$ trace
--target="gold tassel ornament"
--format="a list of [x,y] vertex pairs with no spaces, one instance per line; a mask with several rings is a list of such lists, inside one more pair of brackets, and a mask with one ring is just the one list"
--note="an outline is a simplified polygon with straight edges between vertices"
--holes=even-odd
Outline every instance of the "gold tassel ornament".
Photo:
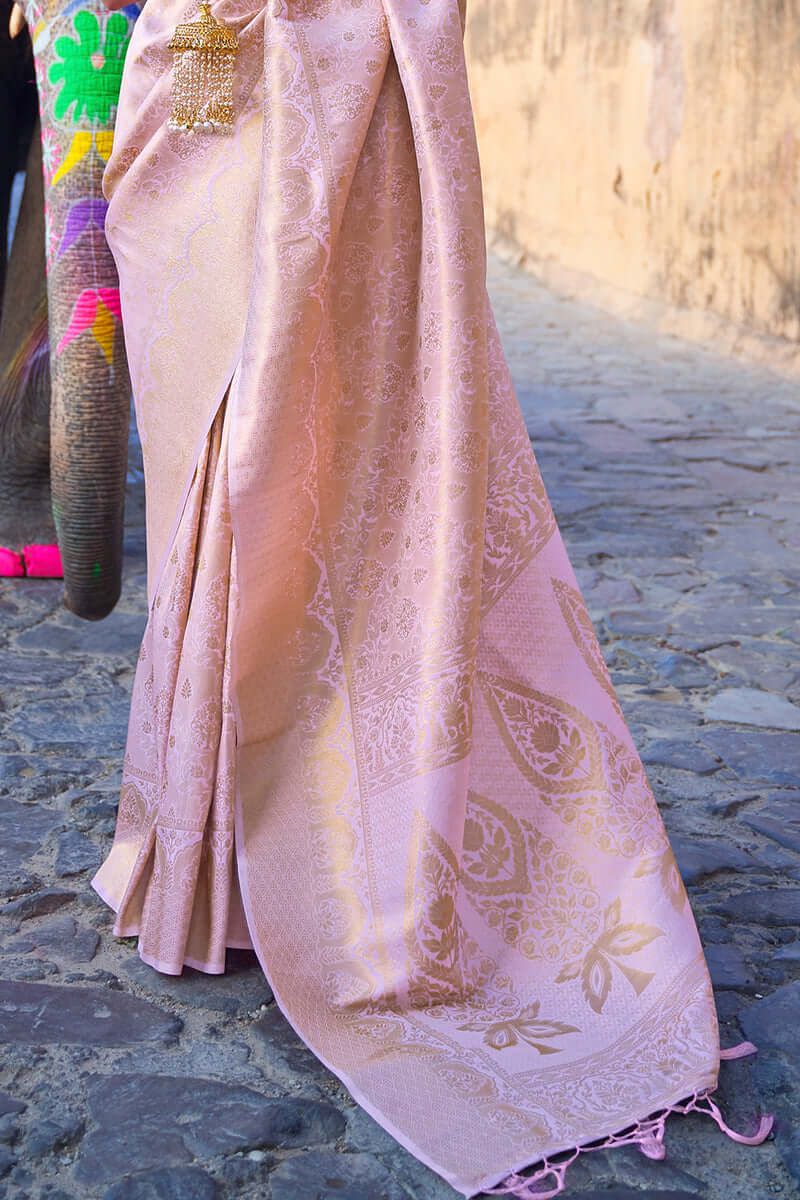
[[174,52],[174,70],[171,113],[167,124],[170,129],[188,132],[197,129],[213,132],[229,132],[233,126],[233,65],[238,43],[235,33],[212,15],[209,0],[202,0],[198,20],[178,25],[166,47]]

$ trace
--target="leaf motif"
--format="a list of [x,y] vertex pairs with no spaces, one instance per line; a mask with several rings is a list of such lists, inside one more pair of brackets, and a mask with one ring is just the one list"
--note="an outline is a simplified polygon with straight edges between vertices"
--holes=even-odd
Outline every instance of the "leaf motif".
[[564,965],[555,979],[557,983],[562,983],[574,979],[580,974],[582,967],[582,960],[578,959]]
[[607,932],[612,930],[619,924],[621,915],[621,900],[619,897],[606,908],[604,919],[604,927]]
[[493,839],[494,852],[499,854],[504,858],[508,856],[510,849],[506,832],[503,828],[499,827],[495,831]]
[[[532,1019],[527,1021],[516,1019],[496,1023],[487,1028],[483,1041],[495,1050],[501,1050],[518,1044],[519,1037],[542,1054],[559,1052],[559,1048],[550,1047],[540,1043],[538,1039],[556,1037],[573,1032],[581,1032],[578,1028],[564,1022]],[[479,1022],[470,1022],[458,1028],[465,1029],[475,1028]]]
[[459,1030],[481,1032],[485,1031],[488,1026],[488,1022],[478,1019],[467,1021],[467,1022],[457,1027]]
[[519,1034],[527,1040],[531,1037],[553,1037],[572,1032],[580,1032],[577,1028],[564,1022],[544,1020],[524,1021],[516,1020],[514,1024]]
[[523,1021],[530,1020],[537,1017],[540,1006],[540,1001],[537,1000],[523,1007],[520,1011],[517,1021]]
[[659,936],[665,936],[664,931],[649,925],[637,923],[618,924],[613,930],[603,933],[598,940],[597,945],[609,954],[614,956],[631,954],[643,948]]
[[498,1050],[516,1045],[518,1040],[514,1029],[511,1022],[502,1022],[490,1027],[487,1031],[483,1040],[491,1047]]
[[600,1013],[607,998],[610,990],[612,979],[611,965],[604,955],[592,950],[587,955],[583,965],[581,979],[583,994],[595,1012]]
[[673,853],[671,849],[665,852],[661,870],[661,878],[664,889],[672,905],[679,913],[683,911],[688,900],[688,896]]
[[479,821],[469,816],[465,822],[464,828],[463,845],[465,850],[474,853],[478,851],[484,843],[485,837],[484,830]]
[[655,976],[655,973],[642,971],[622,962],[617,961],[616,966],[625,976],[634,988],[634,989],[639,996]]
[[651,856],[641,860],[633,873],[635,878],[640,878],[651,875],[663,870],[663,865],[660,856]]

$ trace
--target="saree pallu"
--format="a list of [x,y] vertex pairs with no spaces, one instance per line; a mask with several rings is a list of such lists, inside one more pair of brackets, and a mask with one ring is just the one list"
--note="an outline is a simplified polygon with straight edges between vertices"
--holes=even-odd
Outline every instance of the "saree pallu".
[[488,300],[481,178],[463,51],[464,9],[452,0],[271,0],[267,8],[220,0],[213,12],[236,31],[235,126],[230,136],[170,131],[171,30],[193,14],[185,0],[148,0],[128,49],[113,153],[106,168],[107,235],[119,269],[124,328],[145,467],[149,615],[135,674],[115,842],[92,884],[116,912],[115,934],[138,935],[140,957],[162,972],[224,971],[226,946],[253,946],[282,1011],[302,1039],[378,1122],[462,1194],[556,1195],[565,1170],[546,1156],[604,1138],[662,1156],[665,1112],[709,1105],[721,1061],[715,1005],[697,929],[660,815],[625,722],[536,465]]

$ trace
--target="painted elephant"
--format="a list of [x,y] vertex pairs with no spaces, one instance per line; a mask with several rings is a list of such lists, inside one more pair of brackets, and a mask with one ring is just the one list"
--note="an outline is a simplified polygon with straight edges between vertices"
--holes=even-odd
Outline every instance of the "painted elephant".
[[[113,122],[126,50],[138,4],[111,12],[98,0],[25,0],[24,11],[31,34],[40,113],[40,143],[31,148],[26,188],[8,270],[6,314],[0,327],[0,544],[12,550],[31,534],[24,528],[35,519],[46,534],[48,521],[39,480],[31,498],[31,452],[41,458],[43,409],[48,408],[50,506],[64,577],[64,605],[82,618],[99,619],[111,612],[120,594],[124,504],[130,412],[130,387],[122,334],[116,269],[104,236],[105,202],[100,185],[113,140]],[[30,297],[30,249],[34,236],[40,236],[46,276],[46,311]],[[37,234],[35,155],[39,151],[43,189]],[[18,295],[24,294],[26,312],[18,312]],[[28,255],[17,254],[17,241],[28,246]],[[33,498],[40,506],[35,513],[29,505]]]

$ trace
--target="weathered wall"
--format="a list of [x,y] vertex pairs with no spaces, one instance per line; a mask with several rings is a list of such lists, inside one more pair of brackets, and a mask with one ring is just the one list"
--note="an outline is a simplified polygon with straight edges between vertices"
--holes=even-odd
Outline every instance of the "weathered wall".
[[480,151],[488,227],[510,237],[535,259],[551,260],[637,294],[697,310],[710,310],[730,321],[796,341],[800,335],[800,0],[490,0],[467,0],[467,60]]

